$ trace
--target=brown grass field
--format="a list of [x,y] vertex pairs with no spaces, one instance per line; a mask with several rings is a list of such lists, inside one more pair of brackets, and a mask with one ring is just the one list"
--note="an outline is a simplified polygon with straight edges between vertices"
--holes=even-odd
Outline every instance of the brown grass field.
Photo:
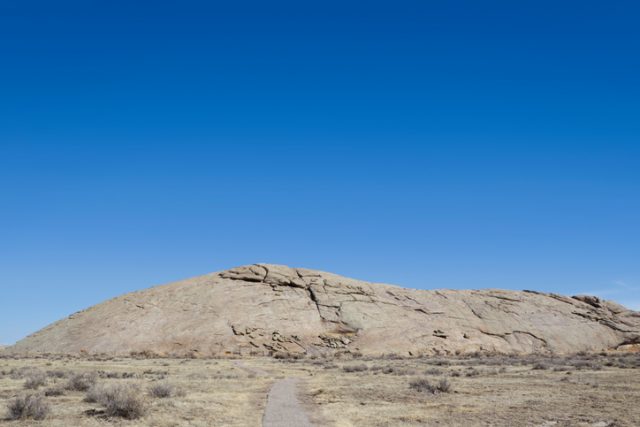
[[298,394],[315,426],[592,426],[640,426],[640,354],[631,354],[587,354],[562,357],[525,356],[521,357],[481,356],[458,358],[367,358],[344,355],[339,358],[295,359],[291,358],[207,359],[159,359],[55,356],[26,358],[3,356],[0,360],[0,426],[57,426],[61,427],[118,426],[260,426],[268,392],[274,381],[287,377],[299,378]]

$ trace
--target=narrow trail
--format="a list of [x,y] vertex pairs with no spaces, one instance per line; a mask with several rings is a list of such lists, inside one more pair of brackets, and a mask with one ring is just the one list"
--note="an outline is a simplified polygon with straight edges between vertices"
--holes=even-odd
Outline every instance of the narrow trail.
[[274,383],[269,393],[262,423],[263,427],[313,427],[303,407],[299,401],[296,392],[297,380],[293,378],[287,378]]

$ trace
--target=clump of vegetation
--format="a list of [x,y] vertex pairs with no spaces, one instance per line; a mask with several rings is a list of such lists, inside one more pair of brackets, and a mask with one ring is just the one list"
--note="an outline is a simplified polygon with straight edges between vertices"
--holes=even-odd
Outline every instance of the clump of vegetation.
[[24,388],[27,389],[37,389],[41,386],[45,385],[47,380],[45,375],[42,373],[39,372],[31,374],[29,377],[28,376],[24,384]]
[[627,369],[640,368],[640,353],[634,354],[628,354],[619,356],[617,359],[608,361],[604,364],[607,366],[614,366],[621,369]]
[[549,369],[549,365],[545,363],[541,362],[537,362],[533,365],[532,370],[545,370]]
[[105,414],[109,417],[119,417],[127,419],[137,419],[143,416],[146,412],[146,408],[143,396],[138,387],[131,384],[113,384],[109,385],[97,385],[92,387],[87,394],[85,401],[98,403],[105,407]]
[[351,365],[343,366],[343,371],[348,373],[355,372],[363,372],[368,370],[369,369],[367,365],[365,364],[360,364],[358,365]]
[[97,403],[105,400],[105,396],[107,392],[105,384],[94,384],[87,392],[85,396],[84,401],[88,403]]
[[97,379],[97,375],[94,373],[79,373],[71,376],[66,386],[67,390],[76,391],[86,391],[96,384]]
[[149,394],[156,398],[167,398],[184,395],[184,391],[172,384],[167,382],[161,382],[153,385],[149,387]]
[[382,354],[381,358],[387,360],[400,360],[404,358],[400,355],[396,353],[388,353],[383,355]]
[[272,355],[275,359],[282,360],[296,361],[300,359],[302,359],[303,355],[298,353],[284,352],[277,352]]
[[470,377],[475,377],[480,375],[481,373],[480,371],[474,368],[470,368],[465,372],[465,376]]
[[47,376],[53,378],[66,378],[67,374],[67,372],[63,370],[51,370],[47,371]]
[[45,396],[52,397],[56,396],[60,396],[64,395],[64,389],[60,387],[52,387],[45,390]]
[[382,369],[382,373],[386,374],[390,374],[399,376],[410,375],[415,375],[416,371],[415,370],[404,367],[395,367],[389,366]]
[[323,369],[337,369],[338,367],[337,363],[336,365],[332,360],[327,359],[323,359],[322,362]]
[[37,395],[31,394],[24,396],[15,398],[8,403],[8,419],[13,420],[25,420],[29,419],[38,420],[44,420],[50,412],[50,407],[42,395]]
[[429,379],[421,378],[410,382],[410,388],[420,392],[425,392],[433,394],[445,393],[449,393],[451,390],[451,385],[449,381],[445,378],[440,379],[437,383],[432,383]]
[[18,380],[28,378],[35,375],[41,375],[42,371],[28,367],[22,367],[18,368],[13,368],[6,373],[10,376],[10,378],[14,380]]
[[437,368],[430,368],[425,371],[426,376],[427,375],[441,375],[443,371]]
[[146,349],[145,350],[139,351],[131,351],[130,353],[130,357],[137,359],[155,359],[160,358],[163,356],[158,353],[154,351]]
[[602,369],[601,365],[596,362],[593,362],[589,360],[581,359],[570,359],[566,362],[575,369],[577,370],[581,370],[585,369],[589,370],[598,370]]

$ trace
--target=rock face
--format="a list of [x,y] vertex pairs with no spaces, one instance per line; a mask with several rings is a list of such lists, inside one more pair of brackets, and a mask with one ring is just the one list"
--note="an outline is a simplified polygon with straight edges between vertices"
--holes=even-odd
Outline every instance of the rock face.
[[29,336],[12,347],[11,351],[22,352],[131,354],[135,353],[208,356],[289,353],[315,354],[342,351],[376,355],[394,353],[405,355],[436,354],[459,354],[473,352],[532,353],[562,353],[615,349],[640,343],[640,313],[629,310],[615,303],[588,296],[568,297],[529,291],[483,290],[412,290],[389,285],[368,283],[318,271],[257,263],[124,295],[72,315]]

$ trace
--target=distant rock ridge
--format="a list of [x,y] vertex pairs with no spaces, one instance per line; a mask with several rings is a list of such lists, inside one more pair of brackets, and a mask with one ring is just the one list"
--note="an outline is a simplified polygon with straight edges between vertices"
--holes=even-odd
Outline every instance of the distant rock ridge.
[[633,348],[640,345],[640,314],[615,303],[590,296],[569,297],[532,291],[482,290],[418,290],[365,282],[319,271],[268,264],[253,264],[123,295],[74,314],[27,337],[10,348],[11,352],[32,353],[101,353],[127,355],[132,353],[182,356],[271,355],[278,353],[317,354],[348,352],[376,355],[395,353],[403,355],[462,354],[474,352],[511,353],[565,353]]

